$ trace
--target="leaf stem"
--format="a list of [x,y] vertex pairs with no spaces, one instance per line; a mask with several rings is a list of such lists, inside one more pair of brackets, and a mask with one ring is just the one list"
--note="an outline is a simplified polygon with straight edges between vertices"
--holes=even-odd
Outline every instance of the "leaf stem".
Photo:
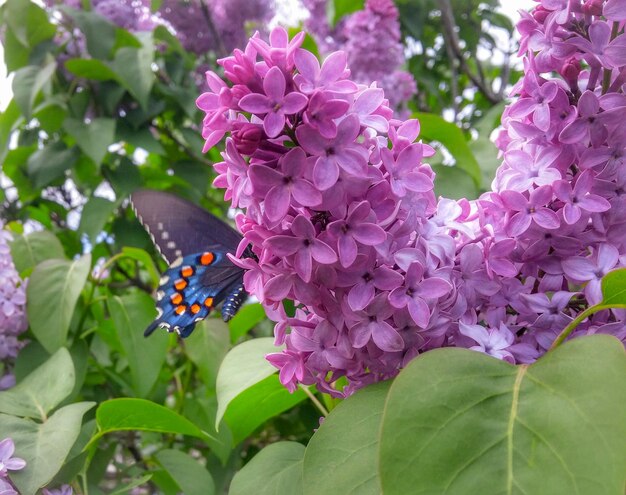
[[324,417],[328,416],[329,412],[315,396],[307,386],[300,385],[300,387],[318,409]]
[[590,316],[600,311],[608,309],[626,309],[626,304],[598,304],[588,308],[580,314],[569,324],[565,328],[556,338],[548,351],[548,352],[553,350],[563,343],[576,328],[581,323]]

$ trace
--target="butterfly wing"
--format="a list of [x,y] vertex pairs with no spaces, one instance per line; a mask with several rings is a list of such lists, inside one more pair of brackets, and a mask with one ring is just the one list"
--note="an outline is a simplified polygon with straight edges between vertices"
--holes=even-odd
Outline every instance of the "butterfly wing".
[[204,252],[209,245],[221,245],[225,251],[234,253],[242,237],[228,225],[199,206],[171,194],[158,191],[143,190],[132,193],[131,202],[137,216],[168,264],[172,263],[178,258],[191,254]]
[[242,237],[226,224],[198,206],[167,193],[152,191],[140,191],[133,194],[131,200],[137,215],[170,266],[161,279],[157,295],[158,317],[144,332],[147,337],[157,328],[161,327],[185,337],[191,334],[197,322],[207,317],[214,308],[223,302],[222,317],[226,321],[233,317],[247,296],[243,288],[243,270],[232,263],[226,253],[234,253]]

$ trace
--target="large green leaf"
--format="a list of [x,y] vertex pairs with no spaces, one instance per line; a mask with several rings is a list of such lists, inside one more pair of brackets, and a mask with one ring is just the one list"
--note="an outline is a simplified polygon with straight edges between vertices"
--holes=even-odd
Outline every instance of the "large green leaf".
[[219,367],[228,351],[230,346],[228,328],[226,324],[220,319],[214,318],[209,318],[198,324],[195,331],[184,341],[185,352],[189,358],[197,367],[202,380],[209,389],[215,389],[217,376]]
[[75,378],[75,370],[71,356],[66,348],[61,348],[40,366],[33,371],[19,383],[11,389],[0,393],[0,412],[17,416],[35,418],[41,421],[45,420],[48,413],[70,395],[74,386]]
[[414,117],[420,120],[420,138],[427,142],[436,141],[442,144],[451,153],[455,160],[455,166],[461,168],[471,176],[477,187],[480,187],[482,180],[480,167],[473,154],[464,135],[460,128],[453,124],[448,122],[438,115],[426,113],[415,113]]
[[66,61],[65,66],[70,72],[79,77],[100,81],[113,80],[117,80],[117,74],[103,61],[96,59],[90,59],[74,58]]
[[433,170],[436,174],[434,183],[436,196],[453,199],[460,199],[465,198],[470,199],[474,199],[478,197],[478,189],[475,182],[469,174],[464,170],[455,166],[437,165],[432,165]]
[[107,221],[115,208],[115,203],[102,197],[92,196],[83,207],[81,218],[78,230],[79,233],[87,235],[91,243],[95,244],[96,239],[103,229]]
[[225,412],[224,419],[232,434],[233,445],[237,445],[248,437],[260,426],[268,420],[290,409],[299,403],[307,399],[306,393],[300,389],[291,394],[280,382],[277,374],[273,374],[244,390],[230,402]]
[[445,349],[429,352],[410,363],[394,382],[390,390],[382,423],[379,466],[383,491],[387,495],[412,493],[431,494],[527,494],[544,493],[552,495],[590,494],[623,495],[626,478],[626,358],[623,346],[612,337],[596,335],[576,339],[551,352],[531,366],[514,366],[478,353],[459,349]]
[[157,379],[165,359],[168,342],[168,335],[164,332],[159,332],[147,339],[143,336],[143,331],[153,319],[155,315],[154,302],[150,296],[142,292],[136,292],[121,297],[114,296],[108,300],[109,310],[116,327],[118,336],[129,364],[134,391],[140,397],[148,396]]
[[276,370],[264,357],[267,353],[277,352],[278,348],[274,346],[273,339],[268,337],[249,340],[233,348],[224,358],[218,371],[216,389],[217,387],[218,407],[216,419],[216,428],[223,417],[230,402],[246,390],[276,372]]
[[154,82],[154,74],[152,71],[152,64],[154,57],[154,47],[152,38],[150,33],[142,33],[141,39],[142,43],[142,48],[123,47],[116,51],[114,61],[109,65],[117,75],[120,82],[137,100],[145,110],[148,106],[148,100],[152,86]]
[[78,156],[78,150],[74,148],[69,149],[61,142],[54,142],[46,146],[37,150],[28,158],[27,165],[28,172],[31,177],[35,187],[40,188],[47,185],[51,182],[64,176],[65,172],[73,167],[77,160]]
[[181,491],[186,495],[213,495],[215,491],[214,483],[211,474],[195,459],[186,453],[179,451],[170,449],[166,449],[159,452],[156,457],[159,462],[177,484]]
[[27,288],[27,313],[32,332],[49,353],[53,353],[65,343],[75,305],[86,281],[91,267],[91,256],[88,254],[74,261],[70,261],[55,259],[44,261],[35,268],[30,278]]
[[88,52],[94,57],[98,59],[108,59],[115,43],[115,35],[116,27],[104,17],[94,12],[73,9],[66,6],[61,6],[60,9],[67,15],[74,19],[80,30],[85,35]]
[[304,458],[303,473],[304,495],[322,493],[329,495],[375,495],[380,493],[380,483],[377,471],[377,462],[381,419],[391,382],[384,382],[366,388],[339,404],[325,420],[309,442]]
[[63,125],[66,131],[76,139],[76,143],[83,151],[88,156],[94,161],[96,165],[100,165],[107,152],[109,146],[113,144],[115,133],[115,120],[108,118],[96,118],[89,122],[84,122],[78,119],[68,118]]
[[41,7],[30,1],[20,0],[8,0],[6,3],[3,20],[9,28],[15,38],[25,47],[32,48],[43,41],[52,38],[56,32],[55,26],[48,21],[48,17],[46,13]]
[[54,73],[56,68],[56,62],[52,61],[43,67],[31,65],[21,68],[15,72],[12,87],[14,98],[21,111],[26,117],[30,117],[31,113],[36,97],[50,79]]
[[[298,495],[302,493],[302,462],[306,447],[296,442],[279,442],[270,445],[262,450],[242,469],[235,474],[229,490],[229,495]],[[322,490],[316,490],[316,494],[327,494]],[[327,473],[322,473],[325,478]],[[318,479],[315,483],[322,481]]]
[[38,489],[46,485],[61,468],[80,432],[83,415],[95,405],[90,402],[81,402],[66,406],[58,410],[43,423],[4,414],[0,414],[0,432],[8,432],[15,443],[17,455],[27,461],[26,467],[22,470],[11,474],[11,479],[18,489],[21,495],[34,495]]
[[16,268],[19,273],[23,273],[34,268],[38,264],[44,260],[57,258],[61,259],[65,258],[63,247],[57,237],[49,231],[44,230],[30,233],[26,235],[15,235],[11,245],[11,255]]
[[172,410],[150,401],[142,399],[122,398],[109,400],[100,404],[96,412],[96,418],[99,431],[92,440],[93,441],[108,433],[116,431],[149,431],[163,433],[179,434],[196,437],[203,440],[215,440],[184,417]]

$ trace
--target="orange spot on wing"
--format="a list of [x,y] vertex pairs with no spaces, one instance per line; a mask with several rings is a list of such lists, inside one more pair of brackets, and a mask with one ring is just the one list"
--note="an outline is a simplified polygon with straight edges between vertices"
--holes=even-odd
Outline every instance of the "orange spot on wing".
[[188,283],[186,280],[182,279],[178,279],[174,284],[176,290],[181,291],[185,288],[187,287]]
[[190,307],[190,309],[191,313],[195,315],[196,314],[201,310],[201,306],[199,304],[195,303]]
[[209,252],[206,252],[201,255],[200,259],[200,263],[205,266],[210,264],[214,261],[214,257],[213,253]]
[[184,305],[180,305],[175,308],[175,312],[177,315],[181,315],[184,314],[187,308],[188,307]]
[[186,266],[181,269],[181,276],[186,278],[190,277],[194,274],[194,270],[193,267],[189,266]]
[[176,293],[171,296],[170,295],[170,300],[174,305],[178,305],[183,301],[183,297],[182,294],[178,293]]
[[207,297],[204,302],[204,305],[209,308],[211,308],[213,305],[213,298],[211,297]]

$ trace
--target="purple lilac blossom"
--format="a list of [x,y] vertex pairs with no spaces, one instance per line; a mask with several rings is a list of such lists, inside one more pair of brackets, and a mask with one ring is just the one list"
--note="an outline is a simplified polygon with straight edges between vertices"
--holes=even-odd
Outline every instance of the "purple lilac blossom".
[[[9,244],[12,236],[5,230],[0,222],[0,390],[12,387],[15,383],[14,376],[8,372],[23,345],[22,341],[18,340],[19,335],[26,330],[27,324],[25,312],[26,294],[26,285],[17,272],[12,259]],[[5,374],[1,377],[3,369]]]
[[63,485],[57,489],[43,489],[42,491],[43,495],[74,495],[73,489],[70,485],[64,484],[66,485]]
[[6,480],[8,476],[8,471],[14,471],[23,469],[26,465],[26,462],[22,459],[18,457],[13,457],[15,446],[13,440],[10,438],[4,438],[0,443],[0,480],[4,479]]
[[[418,140],[420,128],[418,120],[394,121],[388,99],[364,84],[353,83],[342,53],[320,66],[301,46],[302,34],[289,41],[283,28],[273,30],[269,45],[255,36],[244,50],[221,60],[228,83],[207,72],[210,90],[197,100],[205,114],[203,133],[208,148],[227,136],[215,186],[225,188],[225,197],[244,210],[235,220],[244,237],[238,255],[250,244],[257,259],[232,260],[245,269],[244,286],[261,300],[269,317],[275,321],[275,342],[286,350],[266,357],[278,369],[281,382],[292,392],[299,383],[317,385],[318,389],[340,397],[368,384],[395,376],[411,359],[430,349],[449,346],[470,348],[513,363],[531,363],[547,351],[558,334],[583,308],[600,301],[600,278],[626,261],[626,173],[623,159],[626,140],[613,115],[626,112],[626,67],[615,67],[617,57],[590,56],[586,43],[570,42],[588,31],[569,27],[604,22],[597,4],[593,14],[580,2],[545,1],[518,23],[526,67],[525,77],[514,87],[515,100],[503,113],[503,131],[497,142],[505,158],[489,191],[475,201],[436,199],[433,192],[434,172],[422,161],[433,149]],[[574,334],[607,333],[626,340],[623,311],[603,311],[587,319]],[[250,94],[259,101],[278,96],[306,102],[299,111],[283,113],[277,134],[266,106],[241,108]],[[280,70],[280,92],[268,94],[265,79]],[[284,298],[295,300],[295,314],[287,314],[281,302]],[[611,42],[619,45],[624,34],[620,23]],[[337,390],[337,379],[347,378],[347,387]],[[314,107],[316,126],[306,113]]]

